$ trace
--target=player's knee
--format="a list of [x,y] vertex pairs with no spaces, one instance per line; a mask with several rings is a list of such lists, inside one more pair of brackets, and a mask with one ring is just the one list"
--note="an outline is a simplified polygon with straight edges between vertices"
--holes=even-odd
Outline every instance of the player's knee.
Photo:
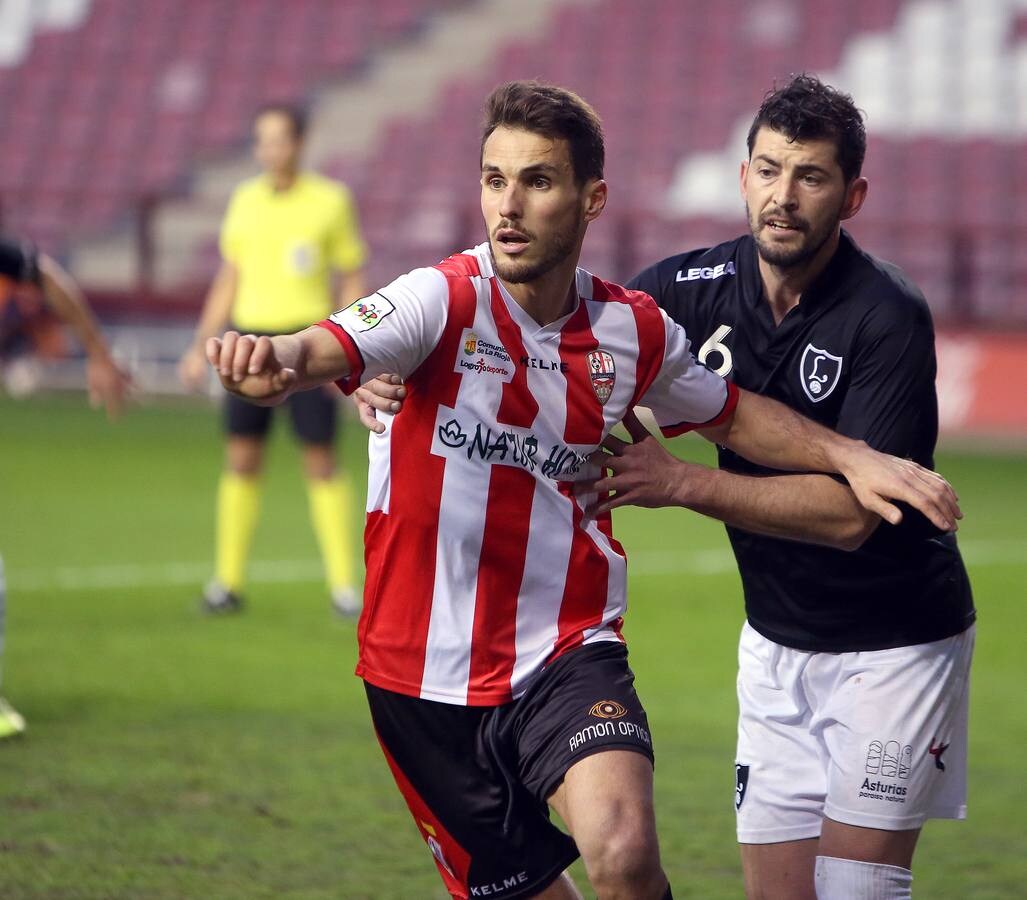
[[667,884],[660,863],[658,846],[654,830],[643,823],[626,822],[603,830],[582,853],[589,879],[600,900],[618,900],[622,898],[660,898]]

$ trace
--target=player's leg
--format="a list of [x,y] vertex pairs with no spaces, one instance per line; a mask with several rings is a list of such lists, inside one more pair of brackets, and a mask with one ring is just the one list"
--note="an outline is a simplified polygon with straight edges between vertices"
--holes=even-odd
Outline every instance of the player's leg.
[[669,886],[660,862],[653,803],[653,772],[651,760],[631,750],[609,750],[591,755],[574,764],[565,774],[563,782],[550,798],[550,803],[565,822],[579,849],[591,884],[600,900],[660,900],[668,896]]
[[203,606],[208,611],[217,612],[235,611],[241,607],[249,551],[259,512],[265,441],[271,420],[272,409],[250,404],[231,394],[225,399],[224,416],[226,434],[225,461],[218,487],[216,512],[215,577],[204,591]]
[[351,523],[354,505],[349,478],[337,469],[334,443],[337,418],[337,402],[326,388],[296,393],[288,401],[294,429],[301,442],[312,524],[325,566],[326,578],[334,607],[341,615],[352,616],[360,611],[354,567],[354,548],[357,543]]
[[[0,739],[17,735],[23,733],[26,728],[25,719],[0,695]],[[2,557],[0,557],[0,684],[2,684],[2,667],[5,636],[6,594],[6,583]]]
[[580,896],[563,872],[579,856],[572,840],[549,822],[547,806],[529,793],[503,759],[508,753],[495,739],[497,713],[503,707],[471,707],[428,701],[365,685],[375,732],[397,785],[445,885],[454,896],[544,897],[548,900],[579,900]]
[[974,632],[972,628],[953,637],[925,644],[870,652],[840,654],[839,671],[832,674],[829,688],[818,708],[813,727],[821,730],[829,758],[825,817],[816,869],[817,897],[821,900],[895,900],[911,897],[912,861],[920,829],[928,818],[964,818],[966,806],[967,710]]
[[805,686],[805,672],[813,655],[783,647],[765,638],[746,623],[740,636],[738,684],[739,717],[735,772],[735,801],[738,837],[747,899],[752,900],[815,900],[814,871],[826,784],[824,753],[819,741],[808,732],[812,714]]
[[547,668],[505,718],[501,736],[517,747],[517,771],[533,796],[547,800],[565,822],[579,848],[591,883],[599,898],[663,898],[670,893],[661,865],[653,809],[652,741],[645,712],[634,689],[634,677],[628,665],[626,648],[620,642],[611,641],[582,646],[563,655]]
[[828,818],[824,820],[815,868],[816,897],[831,900],[900,900],[911,897],[912,861],[920,829],[893,831],[847,825]]

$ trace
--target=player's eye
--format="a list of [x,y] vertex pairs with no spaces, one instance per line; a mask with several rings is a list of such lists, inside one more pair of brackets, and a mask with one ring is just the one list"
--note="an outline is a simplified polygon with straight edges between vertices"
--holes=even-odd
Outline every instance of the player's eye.
[[549,179],[542,177],[537,177],[533,179],[532,186],[536,189],[545,189],[549,187],[550,183]]
[[807,174],[802,179],[804,184],[814,187],[819,185],[823,182],[819,175]]
[[504,179],[494,176],[487,179],[486,182],[487,186],[494,190],[501,190],[504,185]]

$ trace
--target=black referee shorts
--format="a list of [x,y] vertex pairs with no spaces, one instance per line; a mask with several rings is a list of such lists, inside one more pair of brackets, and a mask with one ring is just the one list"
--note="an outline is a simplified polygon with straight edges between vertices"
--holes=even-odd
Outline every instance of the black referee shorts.
[[547,800],[572,765],[592,753],[615,749],[632,750],[654,759],[647,717],[636,693],[624,644],[604,641],[572,650],[546,669],[520,699],[499,707],[468,707],[420,699],[388,691],[365,682],[373,724],[389,766],[448,889],[454,897],[528,897],[552,883],[579,855],[573,840],[550,821]]
[[[336,398],[323,387],[294,393],[284,402],[289,411],[294,433],[301,442],[308,444],[331,444],[334,440],[338,413]],[[274,408],[254,405],[232,394],[227,394],[224,406],[224,428],[229,435],[236,436],[265,438],[269,430]]]

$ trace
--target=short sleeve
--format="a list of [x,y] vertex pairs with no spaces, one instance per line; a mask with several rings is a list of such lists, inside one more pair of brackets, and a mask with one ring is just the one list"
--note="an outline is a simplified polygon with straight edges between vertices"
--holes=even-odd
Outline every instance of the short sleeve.
[[240,193],[237,189],[231,197],[221,228],[219,236],[219,249],[222,257],[226,262],[237,264],[242,254],[242,248],[243,228],[245,220],[244,204]]
[[344,186],[340,186],[340,194],[336,212],[330,227],[328,258],[333,266],[346,273],[358,270],[366,264],[368,252],[360,231],[356,205],[349,190]]
[[29,245],[4,237],[0,237],[0,274],[18,283],[24,283],[39,284],[40,278],[37,252]]
[[360,384],[382,374],[394,373],[407,378],[420,366],[441,339],[448,316],[449,290],[445,276],[436,268],[417,269],[401,277],[382,289],[343,308],[318,324],[332,332],[342,346],[350,361],[351,375],[338,384],[344,392],[350,393]]
[[690,350],[690,343],[683,328],[675,323],[661,310],[660,314],[665,328],[666,340],[663,361],[658,374],[640,400],[641,404],[650,408],[664,435],[670,437],[698,428],[715,426],[729,418],[737,402],[737,387],[696,361]]

